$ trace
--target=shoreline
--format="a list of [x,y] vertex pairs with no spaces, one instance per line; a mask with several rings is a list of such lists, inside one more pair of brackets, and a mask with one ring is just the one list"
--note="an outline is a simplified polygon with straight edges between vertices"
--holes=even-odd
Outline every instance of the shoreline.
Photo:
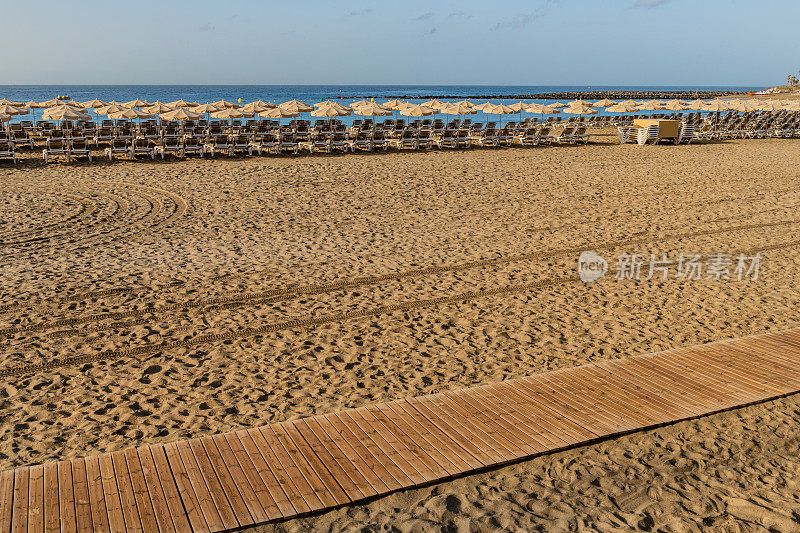
[[390,98],[397,99],[521,99],[537,99],[558,100],[583,98],[594,99],[608,98],[613,100],[640,99],[646,98],[653,99],[687,99],[723,97],[727,95],[748,96],[748,93],[724,91],[655,91],[567,91],[527,94],[488,94],[462,95],[433,94],[425,95],[343,95],[341,99],[365,99],[369,98],[382,99]]

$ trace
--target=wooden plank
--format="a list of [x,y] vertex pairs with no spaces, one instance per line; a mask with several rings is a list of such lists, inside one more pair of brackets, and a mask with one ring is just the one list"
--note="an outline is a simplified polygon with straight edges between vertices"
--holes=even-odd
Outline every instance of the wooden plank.
[[226,441],[246,477],[249,484],[252,488],[262,508],[266,514],[268,520],[275,520],[283,517],[283,515],[278,507],[260,475],[257,467],[255,466],[236,433],[231,432],[223,435]]
[[[351,502],[366,498],[362,488],[369,485],[353,464],[335,446],[327,447],[314,432],[305,419],[300,419],[294,422],[294,426],[299,434],[309,445],[329,471],[331,475],[341,487],[347,499]],[[374,495],[370,491],[368,495]]]
[[418,438],[427,442],[431,450],[436,450],[434,458],[447,469],[449,475],[480,468],[483,464],[449,437],[436,425],[403,400],[384,404],[378,407],[399,425],[402,424],[409,432],[418,434]]
[[533,432],[528,431],[516,420],[505,412],[502,402],[499,398],[489,398],[477,391],[479,387],[475,389],[458,389],[442,395],[446,400],[451,401],[461,409],[465,409],[471,419],[477,420],[484,427],[495,442],[501,443],[516,458],[541,452],[546,449],[538,439],[533,436]]
[[42,533],[44,530],[44,469],[43,465],[30,466],[29,481],[28,520],[28,531],[31,533]]
[[431,402],[418,398],[408,398],[408,405],[423,417],[432,423],[450,439],[456,443],[484,466],[496,463],[496,452],[489,452],[489,447],[473,434],[471,428],[455,422],[450,414],[436,408]]
[[[264,435],[257,427],[246,431],[248,436],[255,446],[282,489],[291,505],[295,510],[297,514],[304,514],[310,512],[310,508],[303,497],[300,490],[296,485],[299,480],[295,471],[287,472],[283,465],[278,459]],[[270,493],[274,495],[275,491]]]
[[145,532],[158,531],[158,525],[152,501],[147,486],[147,482],[142,467],[137,450],[134,448],[130,448],[123,451],[126,465],[131,481],[131,485],[136,503],[136,508],[141,524],[142,528]]
[[[377,495],[385,494],[401,486],[370,453],[366,446],[356,439],[339,418],[333,415],[323,415],[319,417],[310,418],[307,422],[319,438],[323,439],[327,436],[330,440],[357,469]],[[362,491],[367,491],[367,488],[362,488]]]
[[120,499],[120,493],[117,485],[112,456],[109,454],[103,454],[99,456],[99,463],[103,493],[109,520],[109,525],[111,533],[126,532],[126,527]]
[[44,464],[44,503],[43,507],[44,511],[44,530],[48,533],[56,533],[60,532],[59,486],[57,462],[52,461]]
[[103,489],[101,473],[99,463],[99,456],[89,456],[84,459],[86,472],[86,482],[88,490],[91,512],[92,523],[95,531],[110,531],[108,515],[105,502],[105,494]]
[[88,488],[85,459],[75,459],[71,461],[71,468],[73,480],[73,490],[76,512],[76,522],[78,531],[90,531],[94,529],[92,518],[91,503]]
[[180,463],[185,471],[201,514],[210,531],[219,531],[225,528],[224,522],[218,510],[198,464],[187,441],[180,441],[173,444],[178,456],[168,446],[167,454],[171,464],[175,463],[173,470],[179,468],[178,463]]
[[29,482],[30,467],[19,467],[14,472],[13,508],[11,529],[12,533],[26,533],[28,529]]
[[261,454],[249,433],[245,431],[241,430],[234,433],[237,439],[241,442],[242,446],[261,480],[282,517],[294,516],[297,513],[291,503],[282,485],[278,480],[265,459]]
[[115,480],[119,495],[120,504],[123,516],[126,531],[131,532],[139,532],[143,531],[131,480],[124,452],[120,450],[110,454],[112,460]]
[[363,429],[358,422],[360,417],[354,417],[352,411],[344,411],[332,415],[340,420],[344,428],[348,429],[352,437],[351,445],[356,446],[356,443],[364,447],[376,463],[381,466],[394,483],[401,487],[407,487],[414,486],[417,482],[413,479],[399,466],[392,459]]
[[187,516],[191,526],[191,530],[197,533],[208,533],[210,530],[204,518],[195,493],[188,475],[178,452],[177,445],[173,442],[164,445],[164,453],[174,477],[174,480]]
[[376,417],[394,433],[402,443],[406,447],[419,458],[436,477],[443,478],[455,475],[460,469],[453,461],[458,458],[451,459],[452,451],[441,443],[440,437],[441,433],[438,429],[431,435],[426,435],[411,418],[400,411],[393,409],[393,405],[399,402],[391,402],[386,404],[381,404],[370,407]]
[[[314,472],[319,478],[328,494],[332,497],[336,505],[343,505],[352,501],[347,495],[330,471],[325,461],[319,457],[314,448],[308,442],[299,431],[296,423],[283,423],[281,426],[286,432],[292,443],[302,455]],[[347,475],[343,475],[343,481],[347,479]],[[333,469],[335,464],[335,460],[331,465]]]
[[[265,442],[266,442],[285,473],[291,478],[294,486],[304,502],[306,507],[311,511],[322,509],[324,507],[315,492],[315,488],[311,486],[301,470],[294,462],[289,454],[283,446],[274,430],[274,426],[266,426],[259,429]],[[292,500],[293,505],[296,507],[300,503]]]
[[247,509],[255,524],[263,523],[268,520],[268,516],[261,505],[260,501],[242,469],[232,450],[223,435],[218,434],[211,437],[235,485],[238,490]]
[[557,433],[552,431],[546,431],[535,423],[529,416],[528,409],[519,409],[517,405],[513,403],[511,398],[503,394],[501,389],[493,386],[489,387],[478,386],[470,390],[476,401],[486,406],[489,414],[502,420],[507,424],[514,426],[526,442],[530,443],[529,454],[533,454],[565,446],[567,443],[556,437]]
[[152,445],[149,446],[155,467],[155,471],[160,482],[175,531],[181,533],[189,533],[194,530],[191,526],[173,475],[172,470],[167,459],[163,445]]
[[374,424],[364,408],[349,410],[347,415],[365,436],[371,440],[375,447],[388,458],[391,463],[387,468],[395,468],[407,476],[414,485],[425,484],[428,480],[427,472],[422,472],[415,467],[411,458],[406,456],[405,450],[399,444],[396,438],[392,437],[384,428],[382,424]]
[[369,406],[295,421],[173,443],[0,472],[0,533],[11,531],[223,531],[295,516],[434,481],[615,434],[668,423],[800,391],[800,328],[787,331],[591,364],[503,382]]
[[[214,470],[214,468],[207,454],[203,445],[199,439],[192,439],[187,442],[191,452],[205,483],[208,488],[208,491],[225,529],[233,529],[239,526],[236,515]],[[193,486],[197,492],[198,487],[193,482]],[[204,507],[204,516],[209,519]]]
[[146,446],[136,449],[141,466],[141,470],[152,505],[153,512],[159,529],[162,533],[173,533],[175,530],[170,512],[163,489],[162,489],[152,454],[149,447]]
[[58,461],[57,465],[59,492],[59,530],[63,533],[77,533],[77,523],[73,483],[72,468],[72,463],[69,461]]
[[235,515],[237,520],[241,526],[253,525],[255,522],[247,507],[247,504],[238,489],[235,481],[225,465],[225,463],[220,454],[213,439],[207,436],[199,439],[205,451],[227,499]]
[[14,470],[5,470],[0,473],[0,533],[9,533],[12,524],[13,516],[14,492]]

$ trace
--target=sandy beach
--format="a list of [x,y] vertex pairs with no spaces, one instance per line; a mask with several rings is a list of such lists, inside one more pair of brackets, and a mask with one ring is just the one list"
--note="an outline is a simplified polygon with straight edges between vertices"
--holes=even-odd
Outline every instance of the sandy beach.
[[[405,397],[461,388],[575,365],[799,326],[800,160],[796,139],[739,139],[678,146],[620,145],[610,129],[583,146],[360,154],[55,164],[0,162],[0,253],[3,263],[0,303],[0,370],[13,370],[0,384],[0,469],[249,427]],[[264,531],[351,530],[450,531],[539,530],[792,531],[800,520],[798,396],[614,439],[315,516],[257,528]],[[761,253],[761,272],[757,280],[616,280],[612,273],[589,285],[576,279],[576,260],[581,250],[596,250],[613,268],[619,254]],[[25,366],[45,363],[52,368],[28,373]]]

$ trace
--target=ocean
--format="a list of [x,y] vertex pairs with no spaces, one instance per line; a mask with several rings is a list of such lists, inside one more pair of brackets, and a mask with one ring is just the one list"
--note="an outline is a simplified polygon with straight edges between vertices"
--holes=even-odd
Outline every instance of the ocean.
[[[209,85],[57,85],[0,85],[0,99],[5,98],[14,101],[45,101],[63,94],[77,101],[85,101],[97,98],[104,101],[126,102],[137,98],[151,102],[155,101],[168,102],[181,99],[203,103],[223,99],[228,101],[245,103],[257,100],[278,103],[293,99],[298,99],[310,105],[323,100],[340,99],[347,106],[352,100],[351,96],[384,95],[390,98],[411,97],[406,99],[417,103],[428,98],[414,98],[419,96],[444,94],[459,97],[466,97],[477,94],[507,95],[512,94],[529,94],[574,91],[648,91],[660,90],[681,91],[758,91],[763,87],[654,86],[516,86],[420,85],[413,86],[399,85],[267,85],[261,86]],[[492,98],[492,102],[510,104],[517,100]],[[528,103],[552,103],[556,100],[528,99]],[[343,117],[343,122],[350,122],[354,117]],[[42,110],[37,110],[37,116],[41,115]],[[303,114],[303,118],[309,118],[307,114]],[[21,117],[31,119],[29,115]]]

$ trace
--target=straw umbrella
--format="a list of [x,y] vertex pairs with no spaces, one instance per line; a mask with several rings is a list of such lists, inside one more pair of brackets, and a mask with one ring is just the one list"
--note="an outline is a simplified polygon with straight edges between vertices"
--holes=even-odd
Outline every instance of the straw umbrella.
[[138,109],[131,108],[120,111],[108,114],[110,119],[118,120],[122,119],[131,120],[137,119],[140,125],[142,119],[151,119],[156,118],[154,114],[145,112]]
[[363,105],[365,105],[369,103],[369,101],[365,100],[361,100],[350,103],[350,107],[354,109]]
[[69,120],[84,120],[88,121],[91,120],[90,116],[83,110],[79,110],[71,106],[61,106],[57,107],[49,108],[43,113],[43,120],[62,120],[60,121]]
[[575,106],[573,107],[567,107],[563,109],[563,112],[571,114],[579,115],[579,118],[585,115],[597,114],[597,109],[587,106]]
[[162,120],[171,121],[179,121],[194,120],[198,119],[201,115],[197,113],[187,109],[183,108],[179,108],[165,113],[159,114],[159,116]]
[[607,112],[622,113],[629,113],[635,111],[637,108],[637,106],[626,105],[622,103],[617,104],[612,106],[607,107],[606,110]]
[[649,101],[637,106],[636,109],[641,111],[645,110],[649,110],[652,118],[653,110],[660,110],[664,109],[664,105],[657,101]]
[[428,116],[436,114],[437,110],[433,108],[420,105],[409,105],[400,109],[399,112],[402,115],[411,117],[415,117]]
[[193,112],[202,114],[206,114],[206,118],[208,119],[210,114],[220,111],[224,108],[218,106],[214,104],[208,103],[189,108]]
[[212,103],[214,104],[213,105],[218,107],[219,108],[223,108],[228,109],[233,108],[237,108],[237,109],[242,107],[241,105],[231,102],[230,102],[223,99]]
[[34,101],[30,101],[24,104],[26,108],[30,109],[33,117],[34,126],[36,123],[36,118],[35,109],[48,107],[39,102]]
[[314,108],[303,102],[296,100],[293,100],[282,103],[278,107],[292,111],[295,111],[299,113],[307,112],[311,112]]
[[123,104],[125,107],[134,108],[139,108],[144,107],[149,105],[149,103],[145,101],[143,101],[137,98],[137,99],[127,102]]
[[7,104],[0,104],[0,114],[13,115],[18,115],[27,114],[30,112],[22,104],[18,107]]
[[195,107],[201,104],[197,102],[188,102],[182,99],[181,99],[165,104],[172,108],[184,108]]
[[99,116],[98,109],[110,105],[109,103],[95,98],[95,99],[81,103],[81,107],[88,109],[93,109],[96,115],[96,119],[99,124]]
[[605,98],[590,104],[590,105],[594,107],[598,107],[607,108],[616,105],[617,103],[616,101]]
[[374,102],[367,102],[367,103],[356,108],[354,108],[354,113],[364,116],[372,116],[374,123],[374,116],[382,116],[391,115],[393,111],[381,105]]
[[407,102],[398,99],[394,99],[381,104],[385,107],[396,111],[407,106]]
[[536,103],[531,103],[525,110],[532,113],[537,114],[553,114],[560,113],[560,110],[544,105]]
[[282,108],[279,106],[260,113],[259,114],[260,117],[269,118],[278,118],[280,123],[280,118],[289,118],[298,117],[300,113],[296,111],[291,110]]
[[14,107],[21,107],[25,105],[23,102],[11,101],[4,98],[0,101],[0,105],[8,105]]
[[463,115],[468,115],[477,113],[477,110],[472,106],[468,105],[464,105],[464,103],[453,103],[451,104],[446,104],[440,108],[440,111],[445,114],[456,115],[460,116]]
[[334,117],[349,116],[353,111],[340,105],[330,105],[336,102],[323,102],[324,105],[319,105],[317,108],[310,112],[310,115],[317,117],[326,117],[330,119],[331,127],[333,124]]
[[[329,107],[333,107],[342,111],[352,111],[350,108],[339,103],[331,100],[327,100],[319,103],[314,104],[315,109],[316,108]],[[314,117],[319,115],[313,115],[313,111],[311,113]]]
[[507,114],[513,114],[517,112],[511,107],[503,104],[497,104],[499,105],[487,106],[483,106],[483,112],[486,113],[496,114],[500,115],[500,126],[502,129],[502,115]]
[[570,107],[566,104],[561,102],[554,102],[556,103],[548,104],[548,108],[549,107],[556,109],[562,109],[568,107]]
[[422,106],[435,109],[441,109],[445,104],[442,102],[438,100],[434,99],[418,104]]
[[157,100],[147,107],[141,110],[146,112],[156,114],[160,114],[168,112],[174,110],[174,108],[163,103]]

